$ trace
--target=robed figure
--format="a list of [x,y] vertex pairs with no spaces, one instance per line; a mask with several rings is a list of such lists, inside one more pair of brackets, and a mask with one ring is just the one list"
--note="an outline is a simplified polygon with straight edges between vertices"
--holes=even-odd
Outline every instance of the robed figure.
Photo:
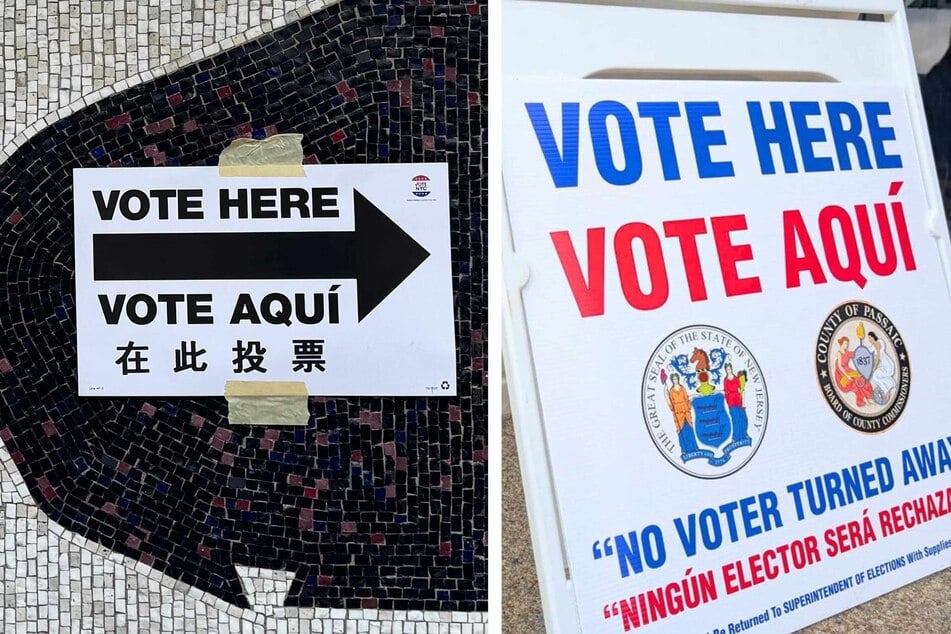
[[671,388],[665,389],[666,400],[673,414],[680,446],[682,453],[688,453],[697,451],[697,445],[693,427],[693,414],[691,406],[691,398],[689,392],[680,382],[679,374],[671,374]]

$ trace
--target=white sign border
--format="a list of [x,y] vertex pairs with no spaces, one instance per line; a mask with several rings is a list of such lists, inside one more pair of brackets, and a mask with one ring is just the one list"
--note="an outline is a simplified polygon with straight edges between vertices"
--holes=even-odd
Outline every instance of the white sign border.
[[[98,365],[109,364],[96,346],[93,327],[103,327],[90,316],[98,312],[90,309],[93,294],[104,282],[92,279],[92,236],[96,234],[175,232],[185,234],[216,229],[223,233],[270,232],[315,230],[330,234],[354,231],[353,202],[339,202],[341,213],[310,228],[299,222],[276,223],[266,222],[257,230],[244,221],[221,222],[206,206],[210,226],[190,221],[160,220],[149,217],[132,223],[118,215],[111,223],[100,227],[95,220],[86,222],[81,230],[74,200],[74,244],[77,326],[77,383],[81,397],[122,398],[155,395],[189,398],[224,395],[226,380],[305,382],[311,396],[379,396],[404,398],[457,397],[459,374],[452,271],[451,188],[448,164],[444,162],[422,163],[304,165],[308,184],[322,178],[357,191],[367,192],[378,212],[416,241],[420,239],[420,226],[432,226],[426,245],[430,255],[397,286],[420,288],[420,270],[425,270],[431,279],[428,288],[432,318],[440,322],[426,334],[437,345],[430,347],[434,378],[418,380],[419,386],[413,388],[399,369],[401,357],[420,347],[418,340],[402,344],[399,350],[390,350],[390,365],[374,363],[384,369],[379,376],[367,378],[351,367],[336,372],[344,377],[333,379],[338,386],[314,387],[315,378],[308,374],[292,375],[284,368],[274,373],[228,374],[221,371],[210,373],[204,384],[220,378],[220,387],[203,390],[153,387],[160,381],[167,381],[167,367],[153,367],[150,376],[142,376],[133,387],[90,387],[89,358],[96,356]],[[271,176],[264,182],[258,177],[222,177],[215,166],[186,167],[149,167],[112,169],[78,168],[73,175],[74,189],[80,192],[97,180],[117,180],[140,177],[158,170],[168,187],[180,189],[204,175],[214,175],[223,184],[235,187],[303,185],[304,179]],[[271,283],[282,285],[311,285],[308,280],[209,280],[207,286],[230,287],[227,291],[216,290],[216,294],[247,292]],[[337,336],[346,341],[353,331],[372,328],[375,333],[385,333],[389,328],[380,326],[380,314],[399,313],[385,298],[377,308],[374,324],[341,322],[343,327]],[[151,284],[177,289],[203,280],[162,280],[155,282],[129,280],[115,283],[131,294]],[[411,175],[431,173],[438,186],[434,197],[417,198],[413,195]],[[356,281],[348,278],[337,281],[349,299],[356,297]],[[337,357],[357,354],[362,343],[353,336]],[[439,222],[426,222],[430,214],[412,214],[416,204],[421,210],[433,206]],[[381,188],[400,201],[398,214],[379,192]],[[263,335],[272,338],[293,339],[278,326]],[[296,330],[289,334],[299,336],[310,327],[295,324]],[[153,333],[162,328],[160,323],[145,326]],[[354,387],[370,380],[376,382],[368,388]],[[88,297],[81,297],[80,285],[87,286]],[[128,330],[135,328],[123,322],[116,328]],[[329,287],[336,281],[329,278],[320,281]],[[400,220],[411,220],[415,231]],[[214,204],[212,197],[205,195],[208,206]],[[181,332],[187,328],[181,324],[173,327]],[[219,308],[216,318],[226,314]],[[86,326],[85,338],[79,331]]]
[[[946,282],[951,292],[951,250],[909,34],[904,4],[901,0],[817,0],[809,3],[793,0],[701,0],[692,9],[657,10],[633,6],[610,6],[521,0],[505,0],[503,7],[503,77],[528,76],[586,78],[604,70],[622,68],[655,69],[664,72],[689,71],[699,79],[706,73],[749,70],[734,45],[724,44],[721,50],[712,49],[707,37],[685,45],[691,38],[684,23],[690,18],[703,19],[708,36],[714,32],[716,41],[742,43],[743,51],[758,50],[758,70],[811,73],[823,72],[836,82],[888,82],[900,85],[906,97],[928,205],[928,225],[939,246]],[[555,634],[581,632],[580,619],[564,541],[552,473],[521,290],[531,276],[530,268],[514,251],[509,210],[503,190],[501,217],[503,359],[508,382],[521,470],[546,629]],[[799,14],[804,9],[820,13],[850,11],[883,15],[884,22],[865,22],[868,37],[860,49],[874,48],[891,63],[884,64],[855,53],[856,22]],[[777,20],[786,33],[796,32],[804,42],[837,42],[823,47],[814,47],[806,58],[790,62],[797,52],[777,45],[772,29],[749,29],[750,21]],[[577,39],[576,25],[585,23],[600,35],[582,48],[563,45]],[[785,15],[767,17],[735,14],[738,3]],[[659,48],[638,40],[640,31],[674,43]],[[679,43],[684,50],[673,61],[664,55]],[[837,39],[832,36],[838,30],[851,32],[853,38]],[[544,33],[544,46],[526,33]]]

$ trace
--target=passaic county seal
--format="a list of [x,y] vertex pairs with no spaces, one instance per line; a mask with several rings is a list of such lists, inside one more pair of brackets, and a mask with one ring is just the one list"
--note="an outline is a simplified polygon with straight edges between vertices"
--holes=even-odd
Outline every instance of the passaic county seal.
[[767,426],[768,404],[766,384],[756,360],[744,344],[728,332],[712,326],[696,325],[683,328],[667,336],[656,348],[650,358],[642,381],[642,404],[647,429],[657,448],[668,461],[682,471],[698,478],[719,478],[737,471],[749,461],[758,449]]
[[871,433],[885,431],[898,420],[904,410],[909,395],[911,376],[908,354],[902,336],[894,323],[878,307],[859,301],[851,301],[839,305],[826,318],[818,335],[815,354],[817,376],[821,390],[829,406],[840,419],[856,431]]

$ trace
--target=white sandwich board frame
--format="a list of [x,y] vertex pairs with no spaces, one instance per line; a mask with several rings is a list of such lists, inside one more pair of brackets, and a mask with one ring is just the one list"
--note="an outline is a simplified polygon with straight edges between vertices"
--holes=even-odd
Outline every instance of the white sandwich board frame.
[[[504,0],[502,15],[503,77],[529,76],[558,78],[743,79],[783,81],[878,82],[901,86],[907,99],[927,200],[929,225],[939,243],[946,281],[951,275],[951,248],[943,228],[945,220],[902,0],[767,0],[627,1],[582,3]],[[503,352],[546,628],[551,633],[580,632],[579,614],[562,537],[557,497],[553,486],[544,426],[521,293],[532,273],[513,248],[508,209],[503,204],[502,245],[504,292],[502,304]],[[859,20],[860,13],[881,17],[871,20]]]

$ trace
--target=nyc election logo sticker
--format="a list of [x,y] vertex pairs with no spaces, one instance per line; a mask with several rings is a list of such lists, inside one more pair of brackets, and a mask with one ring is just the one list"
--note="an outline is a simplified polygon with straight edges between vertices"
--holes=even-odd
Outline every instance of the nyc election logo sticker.
[[906,406],[910,390],[911,370],[905,343],[898,328],[883,311],[872,305],[861,301],[842,303],[832,311],[825,320],[818,335],[815,353],[817,377],[826,402],[838,418],[854,430],[865,433],[875,433],[885,431],[898,421]]
[[709,479],[724,477],[742,468],[758,450],[766,429],[768,414],[768,401],[766,384],[757,361],[745,344],[728,332],[714,326],[695,325],[680,329],[667,336],[652,353],[642,380],[642,408],[647,429],[657,449],[672,465],[692,476]]
[[413,184],[413,188],[412,192],[416,197],[421,198],[429,196],[431,192],[429,189],[430,178],[424,175],[418,175],[412,178]]

